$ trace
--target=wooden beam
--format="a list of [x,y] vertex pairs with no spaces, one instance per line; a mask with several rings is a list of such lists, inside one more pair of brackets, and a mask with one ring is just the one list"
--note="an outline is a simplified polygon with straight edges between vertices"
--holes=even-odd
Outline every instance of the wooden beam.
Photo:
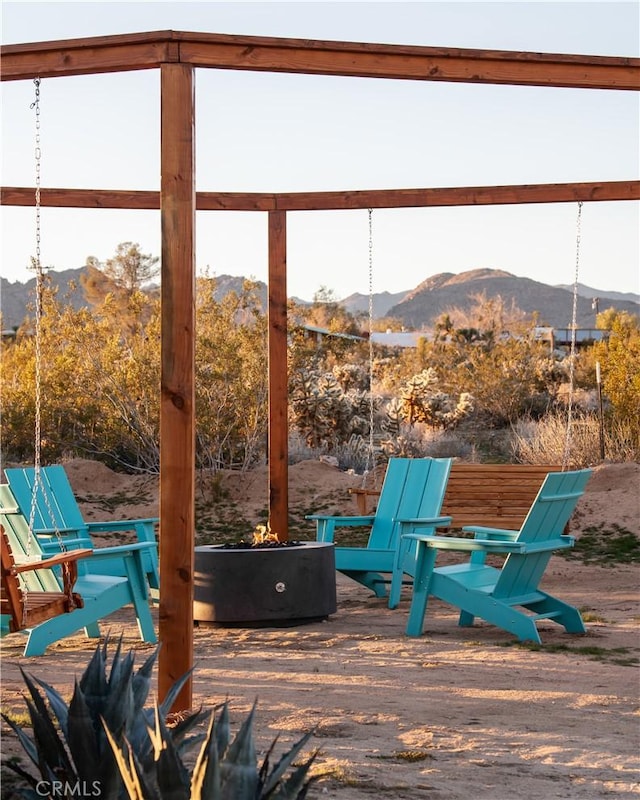
[[268,351],[269,417],[268,432],[269,494],[269,522],[271,531],[277,535],[280,541],[288,541],[288,376],[287,353],[287,292],[286,269],[286,211],[273,211],[268,214],[269,252],[268,283]]
[[640,90],[640,62],[639,58],[416,46],[293,39],[172,31],[142,33],[3,46],[0,51],[2,62],[1,80],[16,80],[155,68],[162,63],[178,61],[195,67],[357,77],[601,89]]
[[6,45],[0,48],[0,57],[2,65],[1,80],[20,80],[38,77],[45,78],[159,68],[161,64],[179,61],[179,44],[173,40],[172,32],[150,32],[146,33],[41,42],[28,44]]
[[476,187],[427,188],[387,190],[366,190],[339,192],[315,192],[276,194],[277,207],[292,211],[307,210],[333,210],[373,208],[398,208],[517,204],[640,199],[640,181],[620,181],[622,182],[552,184]]
[[[160,649],[158,689],[162,701],[172,684],[193,668],[193,591],[195,508],[195,168],[194,137],[195,105],[193,68],[179,64],[168,64],[161,67],[161,213],[162,235],[161,281],[162,321],[160,427],[160,564],[161,582],[159,616]],[[190,709],[192,704],[192,683],[190,678],[179,694],[173,707],[174,711]]]
[[640,90],[640,59],[595,56],[563,55],[470,49],[317,41],[262,39],[258,37],[242,37],[236,42],[232,36],[215,41],[182,39],[180,51],[181,60],[199,67],[357,77],[494,84],[546,86],[577,88]]
[[[196,206],[198,210],[256,211],[289,210],[340,210],[370,208],[434,207],[453,206],[525,204],[535,203],[619,201],[640,199],[640,180],[603,182],[519,185],[486,187],[455,187],[288,193],[261,193],[197,192]],[[45,207],[155,209],[160,208],[160,194],[153,191],[41,188],[41,204]],[[35,189],[23,187],[1,187],[0,204],[10,206],[35,206]]]

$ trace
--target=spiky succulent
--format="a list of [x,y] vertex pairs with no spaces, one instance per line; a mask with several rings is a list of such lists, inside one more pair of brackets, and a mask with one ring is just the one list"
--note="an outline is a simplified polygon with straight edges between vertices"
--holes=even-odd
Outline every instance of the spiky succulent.
[[[270,762],[277,739],[273,742],[259,767],[253,737],[254,706],[231,741],[228,704],[222,704],[218,720],[212,712],[208,733],[190,733],[202,717],[201,712],[191,713],[170,728],[165,721],[173,702],[188,676],[176,682],[162,702],[145,708],[158,647],[135,672],[133,651],[123,657],[119,641],[109,671],[107,667],[108,646],[106,642],[97,648],[75,688],[69,706],[52,686],[22,671],[30,697],[25,698],[33,731],[32,737],[6,715],[1,715],[15,733],[37,772],[37,778],[11,760],[4,764],[23,778],[31,788],[20,789],[21,796],[34,800],[55,794],[56,800],[94,794],[102,800],[117,800],[127,797],[138,800],[303,800],[312,781],[308,774],[316,753],[296,768],[293,762],[313,733],[307,733],[272,767]],[[204,743],[191,773],[182,758],[188,749],[199,742]]]
[[[99,785],[101,800],[113,800],[124,795],[124,788],[104,725],[108,727],[114,741],[129,741],[143,762],[154,752],[149,728],[153,723],[154,707],[144,708],[150,689],[153,668],[158,654],[158,647],[135,672],[134,652],[123,655],[119,641],[108,670],[108,639],[97,647],[79,681],[76,681],[69,706],[56,689],[21,669],[30,697],[25,698],[33,732],[32,737],[3,713],[3,718],[16,734],[22,746],[39,774],[35,777],[15,763],[6,761],[7,767],[20,775],[33,789],[21,791],[25,797],[42,798],[47,787],[56,786],[56,797],[77,796],[77,787]],[[196,711],[170,730],[173,746],[182,749],[204,738],[202,734],[189,737],[184,736],[200,720],[201,714]],[[173,686],[158,709],[159,714],[167,715],[187,676]]]
[[110,738],[130,800],[304,800],[314,778],[309,776],[309,771],[316,756],[315,752],[297,767],[293,767],[293,762],[314,732],[308,732],[272,766],[271,759],[278,737],[273,741],[260,766],[258,765],[253,735],[255,704],[234,738],[230,740],[229,711],[224,703],[218,720],[212,712],[208,730],[192,772],[187,770],[173,742],[162,715],[157,710],[152,738],[154,745],[153,763],[142,764],[130,743],[126,741],[121,748]]

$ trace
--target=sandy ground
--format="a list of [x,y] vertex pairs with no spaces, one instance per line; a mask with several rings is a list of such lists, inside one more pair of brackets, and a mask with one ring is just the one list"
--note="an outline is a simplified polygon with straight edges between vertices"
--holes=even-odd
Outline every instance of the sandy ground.
[[[538,624],[544,644],[541,650],[515,644],[512,636],[480,621],[471,629],[458,628],[456,609],[432,601],[422,638],[404,636],[409,594],[394,612],[356,583],[338,575],[338,612],[327,620],[293,628],[227,629],[204,626],[194,630],[194,701],[209,708],[228,697],[236,724],[258,697],[257,740],[263,748],[279,733],[282,746],[316,726],[314,745],[321,749],[317,770],[326,773],[310,792],[312,797],[353,799],[379,797],[439,800],[551,800],[555,798],[629,798],[640,795],[640,730],[638,665],[640,653],[640,575],[637,565],[596,566],[554,556],[542,586],[583,610],[588,630],[587,636],[569,636],[550,621]],[[4,710],[24,711],[19,666],[69,692],[96,645],[79,634],[51,646],[44,657],[22,658],[20,634],[2,640],[2,705]],[[590,526],[617,524],[640,535],[640,464],[600,466],[595,472],[571,523],[575,536]],[[150,483],[118,475],[84,460],[66,465],[77,494],[92,493],[82,508],[88,518],[123,518],[157,513],[157,495],[131,503],[132,494]],[[352,514],[355,506],[345,489],[357,481],[326,464],[306,462],[291,469],[290,495],[306,507],[318,498]],[[230,498],[236,493],[250,509],[264,506],[264,477],[257,473],[249,477],[224,476]],[[127,609],[113,616],[102,628],[124,636],[125,646],[137,649],[139,663],[151,647],[140,643]],[[3,733],[3,753],[21,752],[10,733]],[[127,497],[129,502],[103,502]]]

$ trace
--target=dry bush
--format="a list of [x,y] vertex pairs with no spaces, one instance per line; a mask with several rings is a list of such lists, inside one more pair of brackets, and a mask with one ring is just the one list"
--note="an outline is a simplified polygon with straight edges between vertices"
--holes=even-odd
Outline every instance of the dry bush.
[[[585,414],[572,420],[568,438],[567,433],[567,415],[551,414],[539,420],[520,420],[513,428],[513,446],[516,460],[524,463],[537,464],[562,464],[574,468],[580,468],[601,463],[600,426],[598,416]],[[606,461],[625,462],[637,460],[640,454],[640,449],[637,439],[630,427],[616,421],[608,423],[604,430],[604,452]]]

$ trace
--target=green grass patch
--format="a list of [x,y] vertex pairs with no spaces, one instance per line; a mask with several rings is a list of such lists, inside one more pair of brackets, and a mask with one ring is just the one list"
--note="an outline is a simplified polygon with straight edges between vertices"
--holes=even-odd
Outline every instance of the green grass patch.
[[390,754],[383,754],[371,756],[369,757],[373,759],[386,760],[411,762],[410,763],[423,761],[434,757],[430,753],[420,750],[410,749],[412,750],[403,750],[395,751]]
[[582,656],[597,661],[613,663],[622,666],[634,666],[640,663],[640,658],[635,653],[639,650],[622,647],[610,649],[591,645],[574,647],[566,644],[552,644],[548,645],[531,642],[520,642],[516,641],[503,643],[499,646],[508,647],[514,646],[534,652],[561,653]]
[[570,560],[579,560],[586,564],[598,564],[604,566],[612,566],[620,564],[640,563],[640,538],[634,533],[614,523],[607,527],[602,524],[586,528],[576,540],[574,548],[561,551],[563,557]]
[[605,618],[593,611],[593,609],[586,607],[582,607],[578,609],[584,622],[605,623],[608,621]]
[[118,492],[108,497],[101,496],[87,495],[82,496],[76,495],[78,502],[90,503],[105,511],[111,512],[117,510],[121,505],[140,504],[147,504],[151,502],[151,495],[142,489],[135,492]]
[[26,711],[22,712],[18,712],[12,709],[2,707],[0,710],[3,715],[16,725],[22,728],[32,727],[31,719],[29,713]]

